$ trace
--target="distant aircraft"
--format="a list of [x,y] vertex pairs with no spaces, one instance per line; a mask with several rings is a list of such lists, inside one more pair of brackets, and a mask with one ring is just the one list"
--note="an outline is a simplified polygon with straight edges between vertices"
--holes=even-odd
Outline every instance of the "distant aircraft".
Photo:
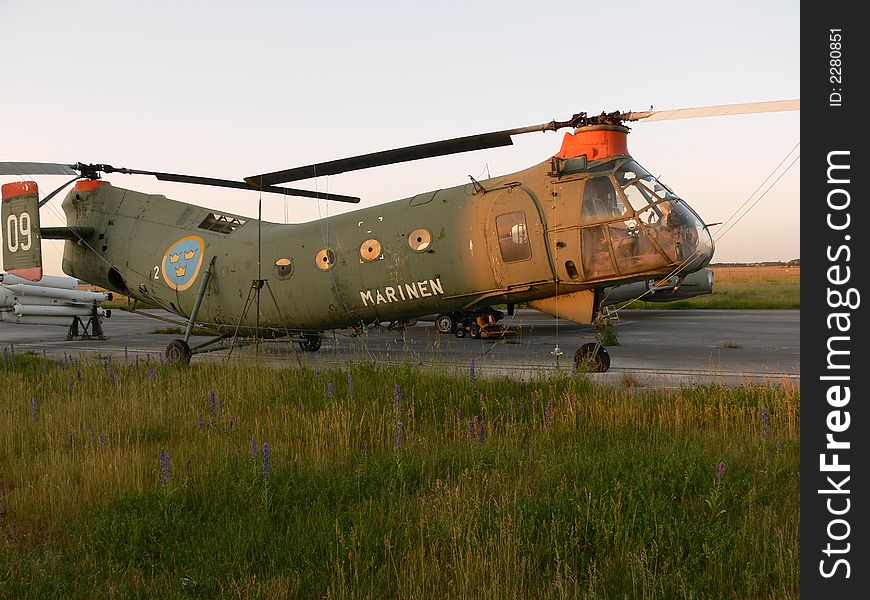
[[16,324],[54,325],[68,328],[67,339],[103,339],[102,319],[111,317],[111,311],[101,307],[99,303],[113,299],[111,292],[98,292],[76,289],[80,281],[71,277],[45,275],[38,281],[30,281],[8,273],[0,273],[0,323]]

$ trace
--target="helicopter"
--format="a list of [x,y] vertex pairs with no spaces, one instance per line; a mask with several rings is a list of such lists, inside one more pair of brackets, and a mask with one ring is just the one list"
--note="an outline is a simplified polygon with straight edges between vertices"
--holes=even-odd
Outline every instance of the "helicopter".
[[[601,324],[609,290],[642,282],[677,291],[695,273],[707,278],[704,268],[713,257],[714,243],[707,224],[681,197],[642,167],[628,152],[627,138],[631,122],[794,110],[799,110],[799,99],[660,111],[576,113],[570,119],[404,147],[250,176],[240,181],[116,167],[106,164],[0,163],[0,175],[72,174],[73,178],[40,201],[36,182],[18,181],[2,185],[3,259],[8,272],[33,281],[42,277],[40,239],[65,239],[62,268],[66,274],[178,315],[187,322],[185,337],[171,341],[164,352],[170,360],[188,363],[194,355],[221,348],[241,336],[253,344],[263,338],[290,338],[306,351],[317,351],[326,330],[352,328],[359,332],[380,323],[407,324],[424,315],[435,315],[439,332],[457,331],[480,315],[503,314],[492,307],[505,304],[510,315],[519,304],[583,324]],[[356,197],[283,187],[287,183],[397,163],[511,145],[513,135],[567,129],[558,152],[521,171],[438,190],[305,223],[277,224],[114,186],[100,175],[114,173],[149,175],[161,180],[356,203]],[[73,186],[62,202],[67,227],[39,228],[39,208],[68,186]],[[611,359],[600,340],[579,347],[573,359],[590,363],[594,371],[607,371]],[[191,348],[190,339],[194,325],[213,332],[213,338]]]

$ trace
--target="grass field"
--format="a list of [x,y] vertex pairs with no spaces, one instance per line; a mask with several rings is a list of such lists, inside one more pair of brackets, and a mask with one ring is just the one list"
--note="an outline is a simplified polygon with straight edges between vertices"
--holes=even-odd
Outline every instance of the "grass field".
[[746,266],[712,267],[714,274],[714,293],[673,302],[632,302],[630,308],[677,309],[800,309],[800,267],[744,265]]
[[657,392],[594,386],[581,376],[529,382],[478,378],[425,372],[408,367],[350,366],[348,370],[281,370],[237,365],[59,364],[6,351],[0,369],[0,594],[12,598],[238,598],[797,598],[799,594],[799,389],[787,386],[738,388],[707,387]]

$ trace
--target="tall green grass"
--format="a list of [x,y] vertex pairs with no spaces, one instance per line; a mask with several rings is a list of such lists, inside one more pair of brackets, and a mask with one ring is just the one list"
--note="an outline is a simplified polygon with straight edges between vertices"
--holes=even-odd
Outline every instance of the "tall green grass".
[[[799,488],[799,391],[789,385],[745,388],[699,387],[677,391],[648,392],[596,386],[581,377],[519,382],[365,364],[321,372],[235,365],[61,364],[6,353],[0,375],[0,597],[66,597],[569,598],[786,598],[798,596]],[[161,453],[168,454],[168,470],[161,471]],[[269,446],[269,470],[264,465],[264,442]]]

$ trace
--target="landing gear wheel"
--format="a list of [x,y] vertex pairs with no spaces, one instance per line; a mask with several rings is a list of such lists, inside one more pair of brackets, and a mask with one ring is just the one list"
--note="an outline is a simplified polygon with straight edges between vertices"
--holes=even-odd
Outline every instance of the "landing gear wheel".
[[305,335],[302,340],[298,342],[300,348],[304,351],[311,352],[315,352],[319,350],[321,346],[322,342],[320,335]]
[[463,338],[465,337],[467,332],[465,328],[460,323],[456,328],[454,332],[454,335],[458,338]]
[[173,339],[168,345],[165,350],[165,357],[172,363],[176,363],[189,364],[192,356],[191,350],[188,344],[182,339]]
[[455,332],[456,324],[452,316],[447,314],[440,314],[436,319],[436,326],[439,332],[443,334],[449,334]]
[[472,339],[479,339],[480,337],[480,329],[478,325],[476,324],[471,324],[468,329],[469,329],[469,334]]
[[574,363],[578,369],[588,369],[592,372],[604,372],[608,371],[610,364],[610,357],[605,347],[594,343],[588,343],[581,346],[576,352],[574,358]]

